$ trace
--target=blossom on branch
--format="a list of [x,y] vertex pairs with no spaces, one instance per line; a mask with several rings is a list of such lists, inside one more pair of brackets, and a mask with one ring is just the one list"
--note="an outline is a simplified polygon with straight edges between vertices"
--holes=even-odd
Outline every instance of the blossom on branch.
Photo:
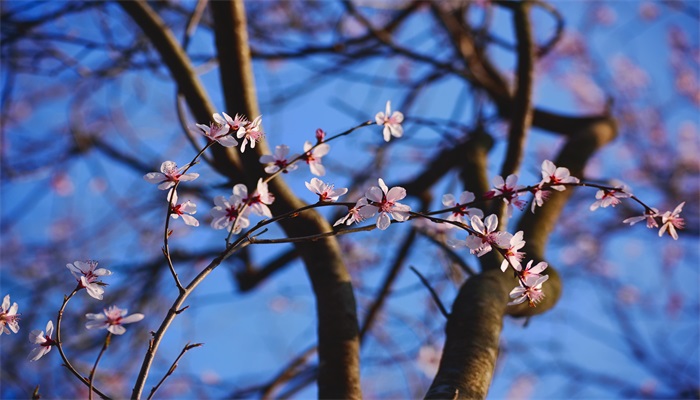
[[223,118],[218,114],[213,114],[214,121],[220,124],[225,124],[229,126],[230,131],[232,135],[237,133],[243,129],[249,122],[244,116],[237,114],[232,118],[224,112],[222,112]]
[[637,224],[636,223],[646,219],[646,224],[647,228],[654,228],[658,227],[658,223],[656,222],[656,218],[661,216],[656,208],[651,208],[646,210],[644,214],[640,216],[631,217],[624,220],[623,219],[623,223],[628,223],[631,225]]
[[311,182],[305,182],[306,187],[312,192],[319,196],[319,202],[333,202],[338,200],[339,196],[346,194],[349,190],[346,188],[334,189],[334,185],[325,183],[317,178],[312,178]]
[[520,252],[519,250],[524,247],[526,243],[523,239],[524,233],[523,231],[519,231],[514,235],[510,238],[509,244],[505,249],[504,259],[501,265],[501,269],[504,273],[508,266],[508,265],[512,265],[515,269],[519,271],[521,267],[521,261],[525,254],[524,252]]
[[480,257],[492,250],[492,246],[496,246],[500,248],[509,248],[512,236],[509,232],[497,231],[498,225],[498,218],[495,214],[491,214],[482,221],[478,216],[471,216],[471,225],[476,234],[469,235],[466,239],[466,245],[470,248],[470,252]]
[[144,178],[147,182],[157,184],[160,190],[166,190],[174,186],[178,181],[191,181],[197,178],[200,174],[196,173],[181,173],[190,165],[188,164],[180,168],[177,167],[176,163],[170,161],[166,161],[161,164],[160,172],[151,172],[145,175]]
[[264,135],[261,129],[261,116],[257,116],[253,121],[247,123],[239,128],[237,132],[237,136],[239,139],[243,139],[241,147],[241,154],[245,151],[247,143],[250,143],[250,149],[254,148],[257,142],[261,140]]
[[378,112],[375,117],[375,122],[379,125],[384,125],[383,136],[385,141],[389,142],[392,136],[399,138],[403,135],[403,128],[401,124],[405,118],[402,113],[398,111],[391,112],[391,108],[390,101],[387,101],[385,111],[383,112]]
[[[469,208],[467,205],[475,200],[475,195],[469,191],[465,191],[460,194],[459,202],[457,202],[454,195],[448,194],[443,195],[442,199],[442,203],[445,207],[456,208],[447,219],[448,220],[466,224],[471,216],[478,216],[479,218],[483,218],[483,212],[477,208]],[[453,224],[443,224],[448,228],[453,228]]]
[[[259,178],[256,190],[250,198],[245,196],[246,191],[241,192],[244,202],[246,202],[254,213],[260,216],[271,218],[272,216],[271,212],[268,206],[274,202],[275,198],[273,194],[269,192],[267,183],[261,178]],[[244,185],[242,189],[246,189]]]
[[549,265],[545,262],[540,262],[533,266],[534,260],[530,260],[526,266],[524,270],[519,263],[515,268],[518,272],[522,280],[526,282],[531,281],[537,280],[542,276],[541,274]]
[[520,280],[520,286],[513,289],[509,295],[514,300],[508,303],[508,305],[514,305],[522,303],[527,299],[532,308],[546,296],[542,290],[542,284],[549,278],[548,274],[532,280],[528,280],[524,283]]
[[387,229],[390,224],[390,215],[396,220],[401,222],[405,221],[409,218],[410,206],[399,203],[397,202],[406,196],[405,188],[399,187],[388,188],[383,179],[379,178],[378,181],[379,187],[373,186],[365,194],[369,204],[360,210],[361,216],[365,218],[369,218],[379,212],[379,214],[376,225],[378,229],[383,230]]
[[182,204],[178,204],[178,196],[176,191],[172,191],[172,200],[170,206],[170,214],[173,219],[177,219],[181,216],[185,224],[192,226],[199,226],[199,221],[191,215],[196,214],[197,209],[195,204],[189,200]]
[[265,167],[265,173],[272,174],[280,170],[286,173],[296,170],[299,167],[295,164],[289,164],[290,160],[294,159],[299,156],[295,154],[288,156],[289,152],[289,147],[285,145],[280,145],[275,147],[274,155],[264,155],[259,158],[259,162],[263,164],[272,164]]
[[143,319],[144,315],[140,313],[137,313],[127,316],[127,309],[121,309],[116,306],[112,306],[107,309],[104,309],[102,313],[97,314],[89,313],[86,314],[86,319],[91,320],[86,323],[86,329],[106,329],[114,335],[123,335],[127,330],[121,325],[137,322]]
[[9,294],[4,297],[1,307],[0,312],[0,336],[4,333],[9,334],[11,330],[13,333],[17,333],[19,330],[19,318],[20,314],[17,315],[18,305],[15,301],[10,307],[10,296]]
[[684,206],[685,202],[682,202],[675,208],[673,212],[667,210],[662,216],[662,225],[659,231],[659,238],[667,231],[670,236],[675,240],[679,239],[676,230],[677,229],[683,229],[685,224],[684,219],[679,216]]
[[325,176],[325,168],[322,164],[321,158],[329,152],[330,148],[328,144],[324,143],[317,145],[315,148],[310,141],[306,141],[303,146],[305,154],[302,157],[306,162],[309,166],[312,173],[317,176]]
[[241,213],[244,203],[240,193],[248,194],[244,184],[239,184],[233,187],[233,195],[228,199],[222,196],[217,196],[214,200],[215,206],[211,211],[212,218],[211,225],[213,229],[224,229],[236,223],[232,232],[235,234],[239,233],[242,229],[246,228],[251,224],[247,216],[251,210],[247,208]]
[[510,219],[512,215],[512,209],[513,205],[521,209],[526,205],[525,200],[519,199],[519,195],[518,191],[525,187],[521,185],[517,185],[518,176],[514,174],[510,174],[505,180],[500,176],[495,176],[493,180],[494,189],[486,193],[485,198],[492,198],[498,196],[502,196],[503,200],[507,205],[507,215]]
[[551,189],[559,191],[563,191],[567,188],[563,185],[559,185],[557,184],[572,183],[580,183],[579,179],[570,175],[568,168],[562,167],[556,167],[550,160],[544,160],[541,166],[542,169],[541,173],[543,178],[541,182],[543,184],[550,184]]
[[613,206],[614,207],[621,202],[620,199],[628,198],[631,197],[631,193],[626,192],[627,189],[625,187],[621,188],[609,190],[605,189],[598,190],[596,193],[596,200],[590,207],[590,211],[594,211],[600,207],[605,208],[609,206]]
[[[350,225],[355,222],[360,222],[367,218],[372,217],[376,211],[372,208],[371,210],[365,208],[369,203],[365,197],[361,197],[357,202],[354,207],[351,208],[346,215],[337,220],[332,226],[342,225],[340,224]],[[363,213],[368,215],[367,217],[363,216]],[[370,210],[368,214],[367,210]]]
[[66,266],[78,282],[80,289],[85,288],[89,296],[102,301],[104,291],[103,286],[107,285],[98,279],[103,276],[108,276],[112,274],[112,272],[104,268],[96,268],[99,262],[90,260],[88,261],[76,261],[72,264],[67,264]]
[[29,341],[34,344],[38,344],[39,346],[31,351],[28,357],[30,361],[36,361],[42,357],[50,351],[52,347],[57,344],[51,337],[53,333],[54,327],[52,321],[48,321],[46,326],[45,331],[36,330],[32,330],[29,335]]
[[202,134],[210,140],[215,141],[225,147],[232,147],[237,145],[238,143],[232,135],[236,132],[230,130],[230,127],[226,120],[218,114],[213,114],[214,121],[209,126],[202,124],[196,124]]
[[547,189],[542,189],[542,183],[541,183],[531,189],[534,196],[532,201],[531,208],[531,212],[534,213],[536,207],[541,207],[544,203],[544,201],[550,196],[550,191],[546,190]]

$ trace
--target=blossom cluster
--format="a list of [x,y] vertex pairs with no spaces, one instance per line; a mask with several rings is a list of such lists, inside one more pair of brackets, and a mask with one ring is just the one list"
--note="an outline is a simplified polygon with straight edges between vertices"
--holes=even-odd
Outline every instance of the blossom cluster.
[[[89,296],[98,300],[102,300],[106,284],[99,279],[112,274],[110,270],[103,268],[99,268],[96,261],[89,260],[87,261],[77,261],[67,264],[66,266],[78,284],[73,293],[64,300],[64,304],[77,292],[84,289]],[[111,333],[117,335],[123,335],[126,331],[123,325],[139,321],[144,318],[143,314],[138,313],[127,316],[127,310],[120,309],[114,305],[108,309],[105,309],[103,314],[86,314],[87,321],[86,329],[94,329],[105,328]],[[49,319],[44,330],[32,330],[28,336],[31,343],[37,345],[30,353],[28,357],[29,361],[36,361],[48,354],[53,347],[60,344],[52,338],[54,331],[53,321]],[[19,332],[19,322],[18,306],[17,302],[10,306],[10,295],[5,295],[0,313],[0,333]],[[59,320],[63,314],[59,313]]]

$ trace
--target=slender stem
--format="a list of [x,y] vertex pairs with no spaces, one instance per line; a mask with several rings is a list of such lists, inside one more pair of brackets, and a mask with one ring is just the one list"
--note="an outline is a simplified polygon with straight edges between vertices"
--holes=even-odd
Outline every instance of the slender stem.
[[225,260],[237,251],[246,247],[250,244],[250,240],[246,237],[241,237],[228,247],[193,279],[176,298],[159,328],[154,334],[150,342],[134,387],[132,393],[132,398],[136,399],[140,399],[152,364],[159,346],[166,332],[172,323],[175,317],[184,310],[183,306],[185,301],[198,285],[217,267]]
[[97,367],[100,360],[102,356],[105,352],[109,345],[111,341],[112,332],[108,332],[105,339],[103,346],[100,352],[97,357],[94,365],[90,372],[88,380],[89,380],[89,400],[92,400],[93,382]]
[[[170,218],[174,206],[172,203],[176,191],[180,183],[178,180],[168,194],[168,205],[165,219],[164,230],[164,239],[163,253],[166,259],[170,271],[174,279],[180,294],[184,289],[175,270],[170,253],[169,244],[169,238],[170,234],[169,230]],[[210,141],[197,153],[190,163],[186,165],[182,172],[183,175],[198,162],[199,157],[201,157],[205,151],[215,143],[214,141]]]
[[62,347],[61,328],[63,313],[68,302],[82,287],[79,284],[68,296],[64,296],[63,304],[62,305],[58,312],[56,327],[56,346],[63,361],[65,366],[75,376],[93,391],[98,394],[101,398],[109,400],[111,398],[96,388],[92,387],[91,382],[81,375],[72,365],[67,358]]
[[152,388],[149,395],[147,399],[150,400],[159,388],[165,381],[169,376],[173,374],[178,365],[179,360],[183,357],[185,353],[193,348],[202,346],[204,343],[199,343],[191,344],[187,343],[178,356],[174,361],[168,371],[158,383],[157,385]]
[[449,314],[439,297],[435,291],[430,285],[427,279],[414,267],[410,265],[410,269],[416,274],[423,284],[429,291],[432,297],[435,302],[441,313],[445,318],[449,318]]

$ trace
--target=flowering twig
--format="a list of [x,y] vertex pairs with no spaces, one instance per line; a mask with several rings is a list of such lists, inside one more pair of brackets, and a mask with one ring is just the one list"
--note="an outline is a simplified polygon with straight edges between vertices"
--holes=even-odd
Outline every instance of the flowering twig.
[[56,346],[63,361],[65,366],[75,376],[93,391],[98,394],[101,398],[109,400],[110,398],[92,385],[91,381],[82,376],[72,365],[65,355],[62,347],[61,332],[61,326],[63,313],[68,302],[81,288],[80,283],[71,293],[70,295],[64,297],[63,303],[58,312],[56,324]]

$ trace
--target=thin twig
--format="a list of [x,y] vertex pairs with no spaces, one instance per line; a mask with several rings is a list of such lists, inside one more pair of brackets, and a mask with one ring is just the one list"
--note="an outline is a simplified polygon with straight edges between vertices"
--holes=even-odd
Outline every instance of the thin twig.
[[[61,332],[61,326],[63,313],[68,302],[81,288],[79,284],[68,296],[64,296],[64,300],[62,305],[58,312],[56,327],[56,346],[64,363],[63,365],[75,376],[88,387],[91,387],[90,382],[75,369],[66,357],[62,347]],[[93,386],[91,391],[93,391],[98,394],[101,398],[109,400],[111,398],[95,388]]]
[[112,332],[108,332],[105,339],[103,346],[97,357],[93,367],[90,372],[88,380],[89,380],[89,394],[88,396],[89,400],[92,400],[93,385],[94,377],[95,376],[98,364],[102,356],[105,352],[109,345],[111,341]]
[[187,343],[181,351],[177,358],[174,361],[169,369],[160,381],[151,390],[149,395],[147,399],[151,399],[155,393],[168,377],[173,374],[178,365],[179,360],[183,357],[186,352],[194,348],[199,347],[203,345],[203,343],[197,343],[193,344]]
[[418,277],[430,292],[432,297],[440,311],[443,316],[447,319],[449,318],[449,314],[444,306],[441,301],[438,295],[430,285],[426,278],[414,267],[410,265],[410,268]]

